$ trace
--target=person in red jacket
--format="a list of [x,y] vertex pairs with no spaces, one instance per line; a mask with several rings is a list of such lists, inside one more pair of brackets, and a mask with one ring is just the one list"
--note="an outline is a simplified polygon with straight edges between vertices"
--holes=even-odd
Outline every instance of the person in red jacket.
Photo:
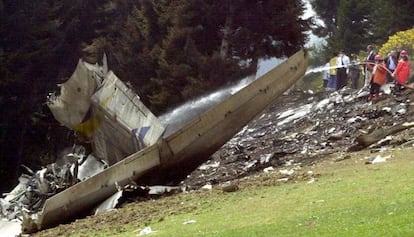
[[400,53],[400,60],[399,60],[396,68],[392,75],[394,79],[395,83],[395,93],[399,93],[404,86],[405,86],[410,74],[410,64],[408,60],[408,54],[406,50],[402,50]]
[[386,77],[387,71],[386,66],[381,55],[376,55],[375,58],[375,65],[372,72],[370,83],[370,94],[368,99],[374,101],[378,99],[381,86],[385,84],[386,82]]

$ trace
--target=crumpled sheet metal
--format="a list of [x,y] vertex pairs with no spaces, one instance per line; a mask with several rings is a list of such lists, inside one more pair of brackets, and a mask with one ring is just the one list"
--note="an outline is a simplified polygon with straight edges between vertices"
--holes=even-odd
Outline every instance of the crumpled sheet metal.
[[12,237],[19,236],[21,233],[21,222],[17,220],[14,220],[0,219],[0,232],[2,237]]
[[47,105],[55,117],[60,123],[69,128],[74,129],[81,123],[88,112],[91,103],[89,98],[100,84],[105,73],[98,65],[91,65],[80,59],[78,62],[76,70],[66,82],[60,85],[60,92],[58,96],[54,93],[50,94],[47,101]]
[[42,205],[47,198],[62,190],[66,189],[68,187],[73,185],[76,181],[73,173],[76,169],[77,163],[72,164],[68,164],[61,167],[54,164],[52,164],[38,171],[33,176],[23,175],[19,178],[20,182],[14,190],[3,199],[5,201],[9,204],[8,210],[18,207],[29,212],[38,212],[42,207]]
[[118,203],[123,194],[123,191],[121,190],[115,193],[103,202],[95,209],[94,214],[95,215],[97,215],[114,209]]
[[96,174],[99,173],[108,167],[108,163],[107,165],[103,160],[99,159],[94,156],[90,154],[79,166],[78,175],[78,180],[83,181],[90,177],[91,177]]
[[33,225],[37,217],[37,213],[41,211],[45,202],[48,198],[65,189],[98,173],[108,167],[107,164],[91,155],[85,158],[84,149],[79,149],[79,147],[74,147],[75,153],[68,153],[61,159],[36,172],[26,168],[29,174],[24,174],[19,177],[19,184],[9,193],[4,194],[4,198],[0,199],[0,217],[4,218],[0,229],[0,233],[6,233],[10,228],[14,229],[17,224],[20,226],[23,219],[34,219],[29,224],[25,223],[26,226],[22,226],[23,229],[31,228],[26,225]]
[[178,192],[182,190],[182,188],[177,186],[165,186],[159,185],[146,187],[142,186],[138,186],[135,184],[128,184],[123,187],[118,187],[119,190],[103,202],[94,210],[94,214],[96,215],[110,211],[114,209],[121,203],[122,203],[121,198],[132,195],[132,196],[136,196],[161,195],[174,192]]
[[20,182],[13,191],[0,201],[2,211],[1,215],[4,220],[3,224],[0,229],[0,233],[2,233],[16,228],[17,222],[21,230],[25,230],[27,226],[20,224],[25,218],[25,216],[30,216],[36,220],[36,213],[40,211],[47,198],[74,184],[75,180],[73,174],[75,164],[67,165],[60,167],[54,164],[53,164],[35,173],[31,176],[23,175],[19,178]]

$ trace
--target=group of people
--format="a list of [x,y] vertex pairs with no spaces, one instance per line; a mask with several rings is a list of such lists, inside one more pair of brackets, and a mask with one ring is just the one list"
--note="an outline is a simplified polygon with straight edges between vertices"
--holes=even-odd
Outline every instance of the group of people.
[[351,82],[351,87],[355,89],[359,89],[359,79],[362,72],[363,74],[363,69],[357,55],[351,55],[351,58],[347,56],[343,50],[342,50],[337,53],[335,52],[330,59],[326,60],[328,61],[324,67],[328,69],[324,73],[323,80],[324,78],[324,87],[328,90],[338,90],[342,88],[348,84],[348,78]]
[[358,81],[360,76],[361,68],[360,64],[357,60],[359,59],[356,56],[351,59],[347,56],[343,50],[333,53],[332,58],[328,59],[325,67],[328,70],[325,70],[323,78],[324,82],[324,87],[328,90],[338,90],[342,88],[347,85],[348,77],[352,82],[352,88],[357,89],[358,87]]
[[409,78],[410,74],[410,65],[408,56],[408,52],[406,50],[402,50],[399,52],[393,51],[389,52],[389,53],[385,59],[377,53],[374,57],[373,63],[369,62],[366,67],[366,69],[370,74],[369,80],[370,84],[370,91],[369,100],[376,100],[378,99],[381,86],[387,83],[395,82],[394,93],[399,94],[406,84]]
[[410,64],[408,58],[408,53],[406,50],[396,51],[390,51],[388,55],[384,58],[376,52],[372,45],[367,45],[367,55],[364,62],[360,62],[357,55],[351,55],[351,58],[346,55],[343,50],[333,54],[332,58],[328,59],[326,65],[326,69],[323,74],[324,86],[327,90],[338,90],[346,86],[349,79],[351,82],[351,86],[354,90],[359,88],[359,82],[361,74],[364,76],[364,87],[369,87],[370,91],[369,100],[374,100],[378,99],[381,86],[387,83],[395,82],[394,91],[397,95],[403,89],[407,82],[410,74]]

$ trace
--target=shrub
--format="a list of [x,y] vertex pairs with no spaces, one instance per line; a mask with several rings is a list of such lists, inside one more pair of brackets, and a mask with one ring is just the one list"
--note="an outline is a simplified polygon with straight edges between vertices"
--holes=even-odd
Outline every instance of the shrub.
[[385,56],[392,50],[400,51],[404,49],[405,50],[407,50],[410,56],[414,51],[414,28],[407,30],[398,32],[394,35],[390,36],[387,42],[383,44],[380,50],[379,49],[379,54]]

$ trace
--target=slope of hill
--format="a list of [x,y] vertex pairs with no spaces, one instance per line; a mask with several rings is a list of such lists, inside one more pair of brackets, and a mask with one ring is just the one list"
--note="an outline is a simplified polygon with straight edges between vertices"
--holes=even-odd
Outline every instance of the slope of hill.
[[[75,235],[84,236],[92,232],[96,235],[110,235],[124,233],[126,226],[135,225],[143,227],[150,223],[159,222],[170,216],[190,213],[203,207],[200,203],[211,202],[225,195],[222,191],[235,191],[239,190],[257,192],[255,189],[265,186],[278,186],[282,184],[294,182],[311,183],[317,181],[320,175],[332,172],[347,163],[361,165],[367,163],[374,163],[390,157],[395,149],[411,147],[414,130],[406,128],[390,134],[387,129],[413,120],[413,91],[407,88],[401,95],[383,94],[377,103],[367,102],[367,91],[362,90],[357,91],[346,89],[336,92],[326,92],[314,93],[295,90],[281,97],[261,115],[256,118],[212,156],[212,158],[197,169],[182,182],[182,186],[187,192],[161,198],[155,197],[134,197],[131,203],[113,212],[91,217],[37,233],[38,236]],[[374,134],[380,139],[368,147],[359,143],[357,138],[368,134]],[[201,191],[211,186],[213,191]],[[319,167],[318,172],[312,171],[315,167]],[[132,236],[136,234],[129,233],[125,236]]]
[[349,89],[344,89],[337,92],[305,93],[301,91],[294,91],[280,98],[260,116],[254,120],[218,151],[211,159],[194,172],[190,176],[184,183],[188,186],[197,188],[207,183],[216,184],[242,177],[266,169],[272,169],[289,164],[310,164],[329,154],[336,154],[339,159],[347,156],[349,151],[355,151],[364,149],[364,144],[359,144],[357,138],[372,133],[386,139],[371,145],[371,149],[378,149],[384,145],[393,146],[399,145],[408,141],[413,131],[407,130],[392,136],[387,136],[387,129],[405,122],[410,122],[414,120],[413,106],[411,102],[413,98],[413,90],[407,89],[402,95],[383,94],[380,101],[373,103],[367,100],[368,91],[364,90],[357,91]]

